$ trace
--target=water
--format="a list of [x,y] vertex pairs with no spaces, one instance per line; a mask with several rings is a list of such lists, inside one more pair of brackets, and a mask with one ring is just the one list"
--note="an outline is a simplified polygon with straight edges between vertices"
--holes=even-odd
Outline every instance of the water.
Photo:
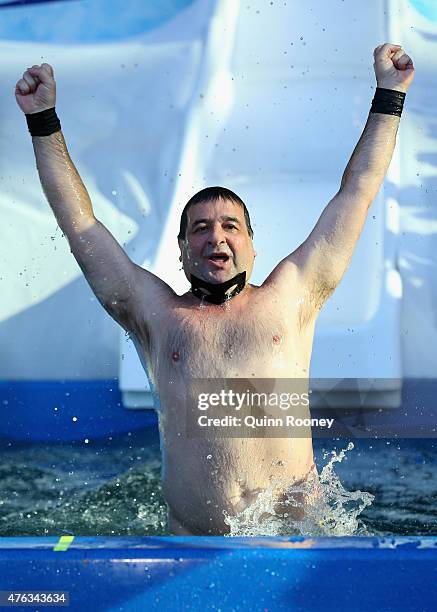
[[[359,516],[374,499],[372,494],[358,490],[349,492],[343,485],[334,468],[346,458],[346,453],[354,449],[354,444],[350,441],[346,448],[338,452],[334,449],[329,453],[323,450],[323,460],[328,459],[318,472],[314,471],[303,484],[289,486],[287,482],[276,480],[249,506],[236,516],[230,516],[225,513],[225,523],[230,526],[230,536],[293,535],[313,536],[370,535]],[[286,491],[279,508],[276,504],[278,486]]]
[[148,535],[165,533],[166,517],[166,507],[160,488],[160,476],[159,443],[156,436],[137,432],[104,441],[75,442],[49,446],[44,443],[2,445],[0,453],[0,536],[49,535],[67,534],[82,535]]
[[[3,442],[0,451],[0,536],[73,535],[168,535],[166,524],[167,510],[160,486],[160,465],[159,442],[156,429],[150,428],[112,439],[48,446],[44,443],[23,444]],[[352,449],[349,440],[314,440],[316,461],[324,493],[321,504],[316,505],[305,521],[295,522],[293,532],[307,535],[437,535],[437,503],[436,440],[354,440]],[[230,519],[232,535],[256,535],[257,516],[272,505],[268,490],[245,514]],[[284,521],[279,522],[273,518],[262,527],[265,533],[284,535]]]

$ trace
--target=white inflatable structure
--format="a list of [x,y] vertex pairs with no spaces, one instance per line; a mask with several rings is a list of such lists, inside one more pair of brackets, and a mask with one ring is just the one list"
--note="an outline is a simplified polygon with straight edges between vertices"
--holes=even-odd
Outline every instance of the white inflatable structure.
[[[177,235],[182,207],[195,192],[207,186],[222,185],[234,190],[248,205],[254,229],[257,258],[252,282],[260,285],[277,263],[306,239],[324,208],[338,190],[344,170],[366,122],[375,86],[372,59],[373,48],[390,37],[379,2],[361,4],[359,20],[354,3],[282,3],[250,2],[250,6],[237,0],[198,0],[162,29],[163,43],[176,50],[183,32],[185,44],[202,51],[196,58],[196,79],[178,81],[188,101],[183,117],[178,165],[173,168],[174,185],[157,251],[143,264],[182,294],[189,286],[178,265]],[[399,215],[394,185],[398,177],[398,154],[396,150],[386,182],[374,202],[347,273],[318,318],[310,375],[322,391],[345,380],[344,390],[360,388],[366,393],[365,405],[398,405],[401,385],[400,305],[403,284],[395,265]],[[126,407],[151,407],[153,403],[146,377],[134,347],[122,336],[119,383]],[[156,122],[166,123],[165,111],[156,115]],[[311,32],[311,37],[303,38],[301,31]],[[159,40],[160,31],[154,32],[154,41]]]

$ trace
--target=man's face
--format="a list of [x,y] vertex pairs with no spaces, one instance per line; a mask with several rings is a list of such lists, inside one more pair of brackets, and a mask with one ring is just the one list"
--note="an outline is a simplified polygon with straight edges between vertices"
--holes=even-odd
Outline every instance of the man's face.
[[179,245],[185,274],[189,282],[191,273],[204,280],[211,283],[223,283],[241,272],[246,271],[246,282],[250,277],[254,263],[255,254],[252,241],[248,233],[244,215],[243,207],[229,200],[224,200],[220,198],[212,202],[195,204],[189,208],[186,237],[185,241],[179,240]]

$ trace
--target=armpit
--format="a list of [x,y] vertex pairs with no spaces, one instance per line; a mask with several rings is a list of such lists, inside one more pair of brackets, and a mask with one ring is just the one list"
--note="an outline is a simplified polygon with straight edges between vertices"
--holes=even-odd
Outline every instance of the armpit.
[[336,286],[325,282],[316,282],[306,289],[302,297],[298,315],[299,328],[302,329],[306,328],[318,315],[325,303],[335,290]]

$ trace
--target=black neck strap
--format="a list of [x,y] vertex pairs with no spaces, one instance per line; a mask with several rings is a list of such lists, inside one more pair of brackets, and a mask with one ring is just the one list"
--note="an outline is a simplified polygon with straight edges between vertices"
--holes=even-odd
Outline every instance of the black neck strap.
[[[200,299],[213,304],[222,304],[239,294],[245,286],[246,280],[246,272],[244,271],[233,278],[222,283],[215,284],[207,282],[191,274],[191,292]],[[237,286],[230,293],[226,294],[226,290],[235,285]],[[204,289],[210,293],[201,290]]]

